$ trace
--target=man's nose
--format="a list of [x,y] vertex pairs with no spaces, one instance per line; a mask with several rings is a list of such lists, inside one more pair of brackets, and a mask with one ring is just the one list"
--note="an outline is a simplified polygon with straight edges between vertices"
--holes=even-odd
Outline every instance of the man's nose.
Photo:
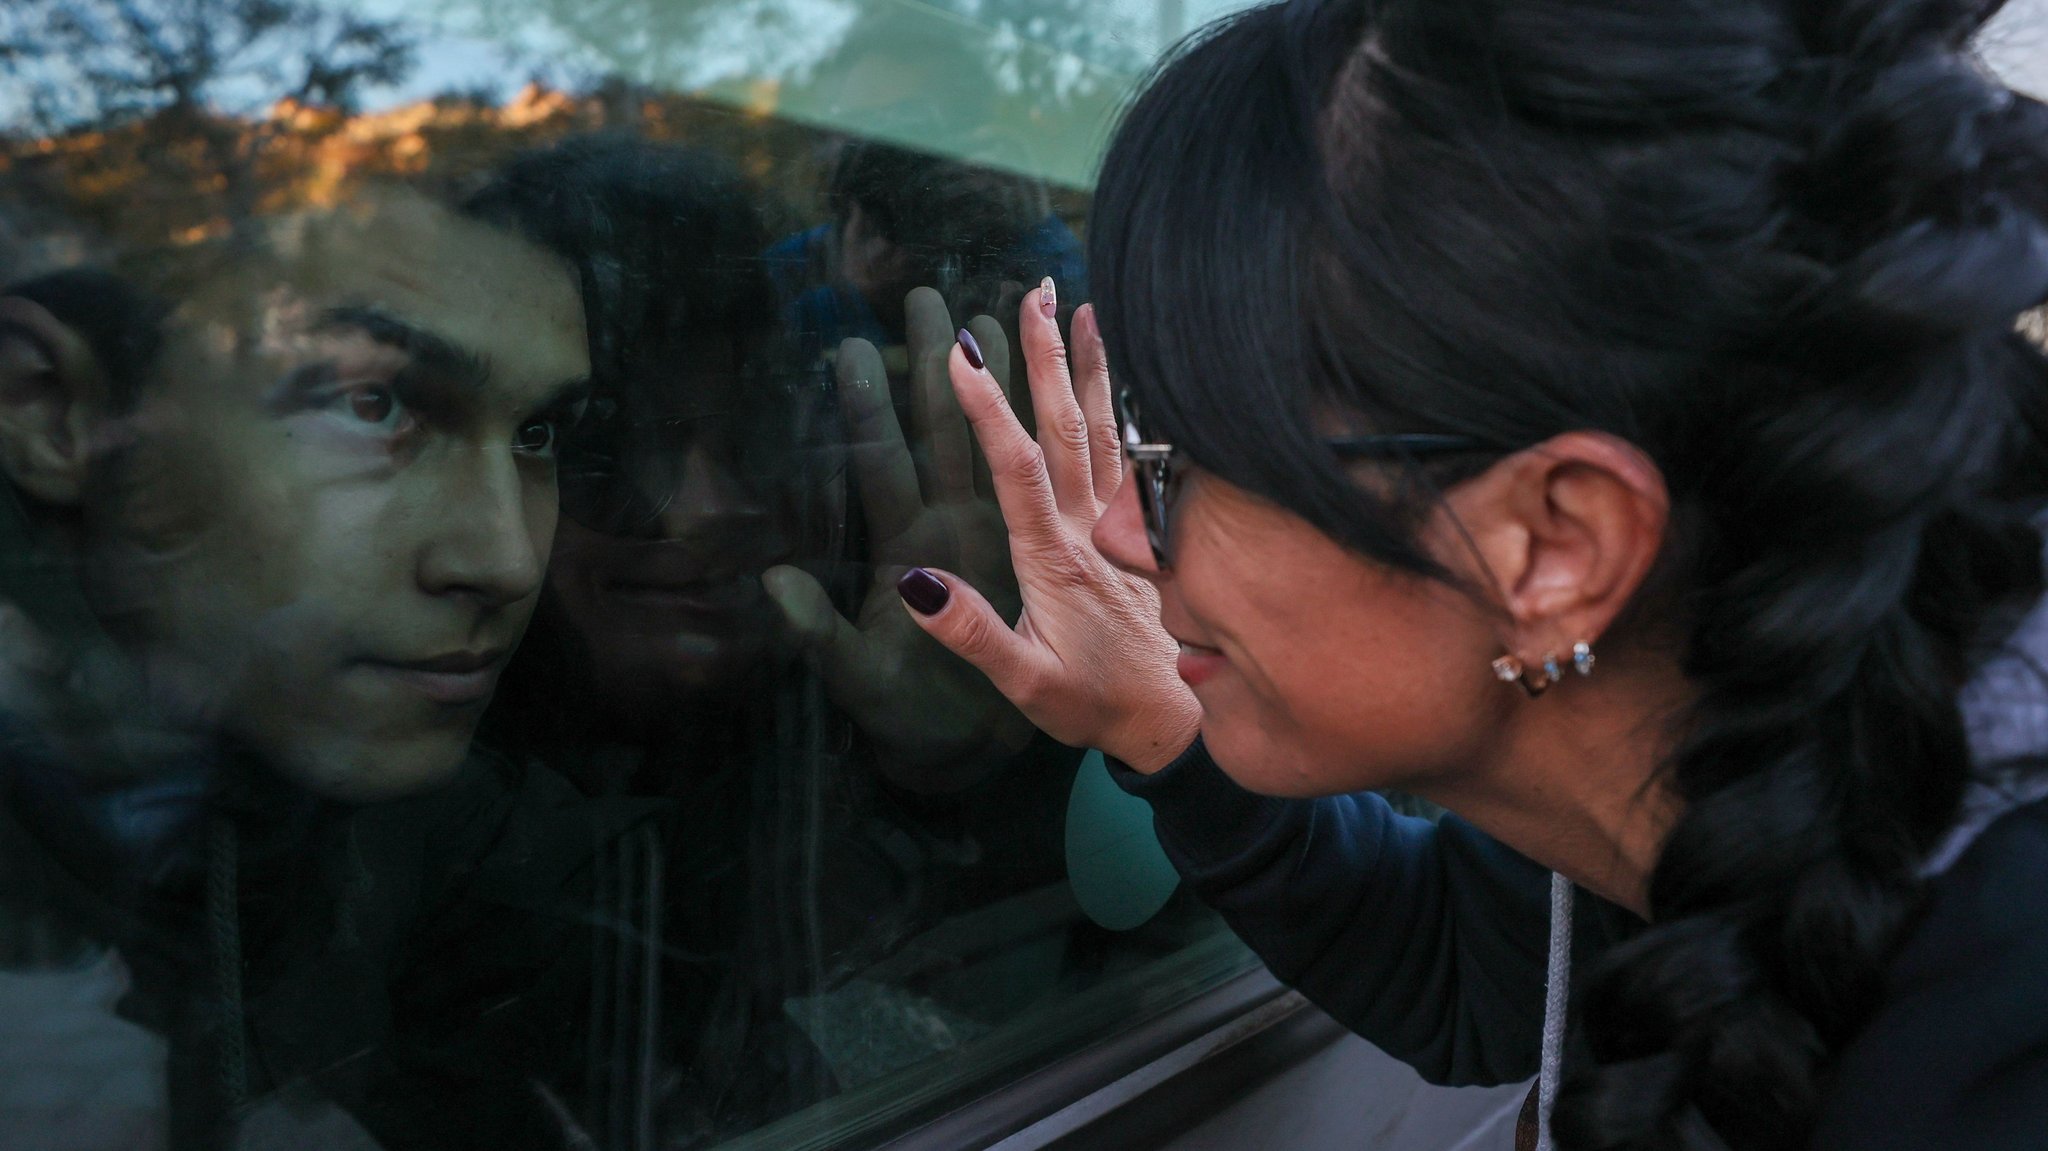
[[1094,545],[1111,563],[1126,572],[1156,583],[1165,578],[1149,542],[1136,484],[1142,482],[1135,468],[1127,467],[1120,485],[1094,527],[1092,537]]
[[429,594],[467,597],[492,607],[514,603],[536,593],[545,574],[545,552],[550,541],[548,509],[537,507],[511,451],[468,451],[450,465],[452,473],[443,499],[425,513],[440,518],[419,560],[419,582]]

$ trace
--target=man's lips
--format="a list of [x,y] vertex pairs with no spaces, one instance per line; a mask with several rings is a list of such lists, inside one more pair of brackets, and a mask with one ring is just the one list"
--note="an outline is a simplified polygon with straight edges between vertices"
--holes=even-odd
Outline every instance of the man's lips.
[[405,688],[416,692],[433,702],[446,705],[470,705],[488,701],[512,648],[506,647],[475,651],[458,651],[416,660],[368,658],[359,661],[364,668]]

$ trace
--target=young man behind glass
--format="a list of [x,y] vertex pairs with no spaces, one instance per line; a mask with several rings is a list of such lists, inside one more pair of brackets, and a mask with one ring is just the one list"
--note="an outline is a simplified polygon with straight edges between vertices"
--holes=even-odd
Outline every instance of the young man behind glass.
[[[0,462],[21,511],[9,542],[12,662],[45,671],[0,684],[0,959],[13,970],[90,970],[111,981],[122,1018],[163,1042],[127,1048],[166,1065],[170,1146],[220,1146],[232,1115],[288,1132],[312,1112],[276,1107],[277,1091],[338,1103],[385,1146],[558,1146],[568,1105],[544,1087],[572,1070],[590,946],[574,944],[597,857],[639,817],[633,804],[583,802],[562,781],[472,757],[473,729],[534,607],[556,524],[554,437],[579,404],[589,370],[577,284],[565,265],[524,241],[409,192],[370,192],[338,210],[272,220],[228,243],[171,253],[155,267],[124,274],[56,273],[0,293]],[[151,1098],[142,1091],[123,1145],[152,1146]]]

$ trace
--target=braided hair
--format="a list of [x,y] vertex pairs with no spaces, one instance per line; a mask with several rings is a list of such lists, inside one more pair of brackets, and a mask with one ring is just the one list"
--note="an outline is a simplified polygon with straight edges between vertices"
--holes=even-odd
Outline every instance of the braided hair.
[[1635,443],[1662,469],[1674,510],[1658,569],[1621,624],[1675,634],[1697,701],[1661,774],[1683,808],[1650,880],[1651,927],[1604,958],[1582,986],[1580,1035],[1552,1120],[1558,1146],[1573,1149],[1785,1149],[1806,1144],[1835,1058],[1877,1007],[1885,964],[1915,913],[1926,855],[1955,819],[1971,766],[1956,694],[2013,605],[2039,596],[2048,360],[2015,329],[2020,314],[2048,299],[2048,107],[2008,90],[1978,66],[1967,46],[1998,5],[1980,0],[1289,0],[1229,19],[1184,46],[1127,113],[1104,167],[1091,226],[1091,264],[1109,353],[1158,432],[1222,478],[1272,500],[1376,561],[1443,577],[1416,539],[1415,491],[1365,492],[1315,440],[1319,411],[1377,431],[1458,433],[1510,453],[1570,430],[1601,430]]

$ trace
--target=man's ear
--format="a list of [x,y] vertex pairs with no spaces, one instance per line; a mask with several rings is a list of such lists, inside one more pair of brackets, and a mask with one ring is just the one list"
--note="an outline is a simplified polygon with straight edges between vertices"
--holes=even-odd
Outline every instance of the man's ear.
[[83,338],[41,305],[20,297],[0,297],[0,467],[15,486],[38,501],[67,506],[79,502],[91,460],[94,427],[106,410],[106,382],[96,355]]

